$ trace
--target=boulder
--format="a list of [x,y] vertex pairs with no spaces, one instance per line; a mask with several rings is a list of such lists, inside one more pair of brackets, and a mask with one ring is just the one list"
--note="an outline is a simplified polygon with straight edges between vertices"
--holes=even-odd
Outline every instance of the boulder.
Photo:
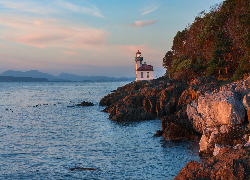
[[158,137],[162,136],[163,132],[162,130],[158,130],[158,132],[157,130],[155,135],[154,133],[154,137]]
[[193,127],[197,132],[202,133],[203,133],[203,127],[205,127],[205,122],[202,118],[201,114],[197,112],[198,101],[193,101],[192,103],[187,105],[187,114],[189,118],[190,122],[191,124],[192,122]]
[[202,133],[202,136],[200,142],[200,155],[212,155],[214,151],[215,145],[217,143],[221,145],[225,145],[228,143],[233,144],[240,141],[241,137],[245,131],[249,131],[243,128],[243,122],[245,121],[246,111],[242,103],[234,90],[231,86],[227,86],[231,88],[223,88],[227,91],[209,92],[205,93],[205,95],[200,96],[197,101],[194,101],[187,106],[187,113],[189,121],[192,123],[195,130]]
[[205,121],[207,127],[213,126],[217,126],[226,125],[233,126],[237,124],[241,124],[244,121],[245,117],[245,110],[242,104],[236,96],[234,92],[230,91],[221,91],[218,93],[207,93],[199,98],[198,101],[197,111]]

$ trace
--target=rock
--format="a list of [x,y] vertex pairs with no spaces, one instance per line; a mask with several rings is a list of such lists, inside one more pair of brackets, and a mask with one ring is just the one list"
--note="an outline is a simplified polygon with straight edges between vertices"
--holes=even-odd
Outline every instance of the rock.
[[243,146],[248,147],[250,146],[250,135],[249,138],[248,142]]
[[200,134],[195,131],[192,127],[192,125],[181,111],[180,111],[174,115],[173,114],[162,118],[162,123],[163,137],[166,139],[176,140],[183,139],[190,139],[197,140],[200,138]]
[[90,102],[83,101],[81,104],[77,104],[76,106],[94,106],[94,104]]
[[244,121],[245,117],[245,111],[243,105],[232,91],[222,91],[218,93],[208,93],[205,95],[200,97],[198,100],[197,112],[201,114],[202,117],[206,123],[206,126],[226,125],[233,126],[237,124],[241,124]]
[[237,150],[242,149],[242,144],[238,144],[234,146],[233,149]]
[[217,156],[218,155],[220,150],[223,146],[221,146],[217,144],[215,144],[214,153],[213,151],[213,156]]
[[148,120],[153,119],[157,117],[162,117],[168,114],[172,114],[176,111],[176,107],[178,103],[178,100],[185,87],[181,82],[173,80],[166,80],[162,79],[161,81],[155,80],[149,82],[145,81],[133,82],[122,87],[118,89],[112,93],[106,96],[100,101],[99,105],[105,105],[109,106],[105,108],[104,111],[110,113],[109,119],[116,121],[133,121]]
[[154,137],[158,137],[162,136],[163,132],[162,130],[158,130],[156,133],[155,135],[154,133]]
[[187,114],[189,118],[191,124],[192,123],[193,125],[193,127],[197,132],[202,133],[203,131],[203,127],[205,126],[204,122],[205,123],[203,119],[202,118],[201,114],[197,112],[198,101],[193,101],[192,103],[187,105]]
[[89,168],[77,167],[73,167],[75,168],[70,168],[70,171],[78,170],[82,171],[83,170],[97,170],[94,168]]
[[[193,124],[193,128],[198,132],[202,132],[202,137],[200,141],[200,155],[212,155],[214,151],[215,144],[225,145],[229,142],[229,145],[233,145],[237,142],[242,141],[242,136],[246,133],[244,132],[250,130],[245,127],[244,122],[246,118],[246,111],[239,98],[242,95],[237,95],[237,92],[241,92],[239,86],[233,85],[227,85],[227,88],[220,88],[224,90],[224,91],[207,92],[203,95],[198,98],[198,100],[194,101],[187,106],[187,113],[189,121]],[[235,89],[237,87],[237,91]]]
[[237,180],[250,179],[250,149],[248,148],[241,148],[235,149],[231,147],[227,146],[228,147],[221,147],[218,154],[215,156],[210,158],[204,163],[199,163],[195,161],[191,161],[186,164],[186,165],[178,174],[174,179],[175,180],[192,179],[204,179],[208,180],[219,179],[233,179]]
[[246,110],[250,110],[250,94],[245,95],[243,98],[243,102],[242,100],[243,104],[243,105]]

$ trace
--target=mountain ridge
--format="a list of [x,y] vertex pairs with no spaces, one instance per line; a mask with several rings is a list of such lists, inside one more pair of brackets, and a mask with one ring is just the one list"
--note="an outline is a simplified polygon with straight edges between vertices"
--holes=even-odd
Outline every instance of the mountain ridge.
[[23,72],[21,71],[8,70],[0,74],[0,76],[4,76],[21,77],[42,78],[45,78],[49,80],[47,81],[80,81],[78,82],[85,81],[125,81],[129,80],[134,81],[134,77],[123,77],[117,78],[113,77],[101,76],[83,76],[72,74],[66,73],[62,73],[57,76],[54,76],[50,74],[41,72],[37,70],[31,70]]

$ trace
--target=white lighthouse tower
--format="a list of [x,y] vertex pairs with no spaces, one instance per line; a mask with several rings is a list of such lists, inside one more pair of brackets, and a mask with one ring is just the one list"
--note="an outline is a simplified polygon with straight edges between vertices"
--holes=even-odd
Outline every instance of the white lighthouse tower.
[[144,64],[142,64],[143,58],[141,55],[141,51],[140,53],[138,49],[138,52],[136,53],[135,62],[136,62],[135,67],[135,77],[136,81],[144,80],[148,80],[148,81],[153,79],[153,66],[145,64],[147,63],[145,61]]
[[143,57],[141,57],[141,52],[139,52],[139,49],[137,53],[136,52],[135,63],[136,61],[135,68],[135,72],[136,82],[137,80],[137,70],[140,66],[141,67],[143,59]]

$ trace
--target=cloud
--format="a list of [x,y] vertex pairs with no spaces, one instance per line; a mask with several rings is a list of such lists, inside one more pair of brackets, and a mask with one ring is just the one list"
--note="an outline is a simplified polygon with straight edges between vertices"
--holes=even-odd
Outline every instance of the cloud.
[[1,5],[8,8],[14,9],[18,9],[23,8],[24,4],[23,2],[18,2],[4,1],[4,0],[0,2]]
[[146,20],[142,21],[134,21],[136,22],[132,24],[128,24],[131,26],[138,27],[142,27],[146,26],[151,25],[157,22],[157,20]]
[[99,29],[87,27],[76,25],[66,21],[55,19],[35,19],[31,17],[24,17],[8,16],[0,15],[1,28],[0,31],[0,38],[9,41],[30,46],[42,48],[53,47],[76,48],[84,49],[93,48],[97,48],[107,44],[106,36],[110,34],[103,29]]
[[15,9],[16,11],[27,12],[41,14],[55,13],[59,13],[60,11],[60,10],[54,7],[54,8],[50,6],[46,5],[43,5],[42,3],[31,1],[24,1],[22,2],[14,0],[10,0],[6,1],[7,0],[1,0],[0,3],[0,5],[6,8]]
[[158,6],[149,6],[145,8],[142,14],[143,15],[149,14],[150,13],[154,11],[160,7],[160,5],[156,5]]
[[0,0],[0,5],[6,8],[14,9],[23,12],[27,12],[39,14],[49,14],[53,13],[57,14],[61,14],[66,12],[69,11],[77,13],[87,14],[98,17],[104,18],[104,16],[102,15],[100,10],[95,6],[90,4],[86,1],[85,6],[81,6],[77,5],[64,1],[59,0],[57,1],[47,3],[42,1],[40,2],[36,2],[28,0],[22,2],[15,0],[11,0],[5,1],[7,0],[2,0],[1,2]]
[[88,5],[88,7],[83,7],[76,5],[75,5],[71,3],[62,1],[63,2],[58,2],[57,5],[65,9],[78,13],[83,13],[92,15],[98,17],[104,18],[104,17],[101,13],[101,12],[96,6],[92,5]]

